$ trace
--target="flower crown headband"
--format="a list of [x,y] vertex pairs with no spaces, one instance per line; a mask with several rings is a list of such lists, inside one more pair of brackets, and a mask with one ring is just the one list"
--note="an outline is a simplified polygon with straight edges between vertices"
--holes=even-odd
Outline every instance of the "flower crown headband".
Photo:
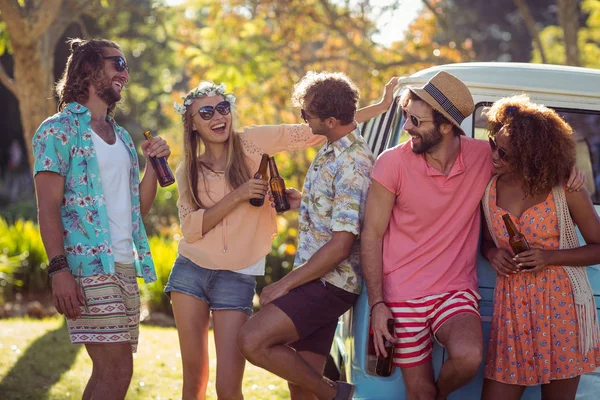
[[235,108],[235,96],[231,93],[225,93],[226,88],[224,83],[222,83],[218,86],[211,82],[202,82],[186,96],[182,98],[184,104],[174,102],[174,110],[183,117],[187,109],[187,107],[193,103],[194,99],[206,96],[207,97],[218,95],[223,96],[225,100],[230,103],[231,107]]

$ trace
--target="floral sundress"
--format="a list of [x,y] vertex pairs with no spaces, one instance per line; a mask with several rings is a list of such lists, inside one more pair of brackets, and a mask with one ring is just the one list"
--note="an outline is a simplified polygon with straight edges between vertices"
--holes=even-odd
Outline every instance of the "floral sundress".
[[[572,378],[595,370],[600,364],[600,348],[596,347],[583,356],[578,347],[578,324],[571,285],[566,271],[561,266],[549,266],[538,272],[520,272],[506,277],[498,275],[494,295],[494,311],[484,371],[485,378],[508,384],[527,386],[546,384],[552,380]],[[492,224],[491,231],[500,247],[510,250],[507,233],[501,216],[507,212],[517,227],[527,240],[531,248],[558,249],[560,232],[554,197],[551,191],[544,201],[525,210],[519,218],[496,205],[496,176],[490,188],[489,207]]]

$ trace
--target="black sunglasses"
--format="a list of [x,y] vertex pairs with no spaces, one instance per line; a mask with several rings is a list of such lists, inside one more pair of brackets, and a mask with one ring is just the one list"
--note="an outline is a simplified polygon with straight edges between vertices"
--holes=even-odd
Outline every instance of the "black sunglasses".
[[412,114],[405,109],[403,107],[402,111],[402,115],[405,120],[409,118],[410,118],[411,122],[411,124],[417,128],[419,128],[422,122],[433,122],[434,120],[433,118],[429,118],[419,117]]
[[507,160],[508,156],[508,154],[503,149],[499,147],[494,139],[495,138],[489,137],[489,142],[492,152],[494,151],[498,151],[498,154],[501,160]]
[[103,59],[109,60],[113,60],[114,62],[115,69],[119,72],[126,70],[129,72],[129,67],[126,62],[123,56],[112,56],[104,57],[103,55]]
[[197,112],[202,119],[207,120],[211,120],[214,115],[216,110],[222,115],[226,115],[230,114],[231,108],[229,101],[223,101],[219,103],[214,107],[212,106],[204,106],[199,109],[195,112],[191,114],[192,118]]
[[318,116],[312,117],[307,114],[304,109],[301,109],[301,118],[306,122],[304,123],[308,123],[308,120],[312,119],[319,118]]

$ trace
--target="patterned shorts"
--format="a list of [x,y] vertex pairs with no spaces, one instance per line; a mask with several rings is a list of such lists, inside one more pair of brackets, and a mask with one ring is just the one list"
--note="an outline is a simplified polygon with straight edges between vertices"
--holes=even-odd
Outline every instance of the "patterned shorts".
[[140,296],[134,264],[124,264],[116,263],[115,275],[94,275],[81,278],[80,284],[87,304],[81,307],[82,315],[76,320],[67,319],[67,324],[72,344],[95,344],[118,343],[126,342],[131,344],[132,352],[136,353],[138,340],[140,311]]
[[462,313],[471,313],[480,316],[478,302],[481,297],[474,291],[468,289],[463,291],[456,291],[448,292],[437,295],[432,295],[417,299],[398,302],[388,303],[395,320],[395,333],[399,341],[395,344],[393,364],[401,368],[407,368],[423,364],[431,358],[435,336],[440,327],[451,318]]

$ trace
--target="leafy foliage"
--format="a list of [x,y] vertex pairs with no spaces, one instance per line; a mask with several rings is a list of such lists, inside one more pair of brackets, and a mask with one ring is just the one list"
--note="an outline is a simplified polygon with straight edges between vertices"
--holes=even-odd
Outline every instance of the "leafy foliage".
[[157,281],[150,284],[146,284],[140,283],[140,289],[142,300],[147,304],[150,311],[158,311],[171,314],[170,301],[168,297],[164,294],[163,290],[168,280],[169,275],[174,262],[177,256],[177,241],[164,237],[153,236],[149,238],[149,243],[153,258],[157,274]]
[[38,227],[34,222],[19,219],[13,224],[9,224],[4,218],[0,217],[0,303],[4,299],[11,299],[17,291],[38,293],[46,290],[47,272],[46,274],[47,258]]
[[[580,27],[578,38],[578,46],[580,50],[580,58],[581,66],[593,68],[600,68],[600,2],[596,0],[583,0],[581,7],[584,12],[588,15],[585,26]],[[545,27],[541,32],[540,36],[546,51],[548,62],[554,64],[566,64],[566,56],[563,32],[559,26],[553,25]],[[534,50],[532,62],[540,62],[540,53]]]

